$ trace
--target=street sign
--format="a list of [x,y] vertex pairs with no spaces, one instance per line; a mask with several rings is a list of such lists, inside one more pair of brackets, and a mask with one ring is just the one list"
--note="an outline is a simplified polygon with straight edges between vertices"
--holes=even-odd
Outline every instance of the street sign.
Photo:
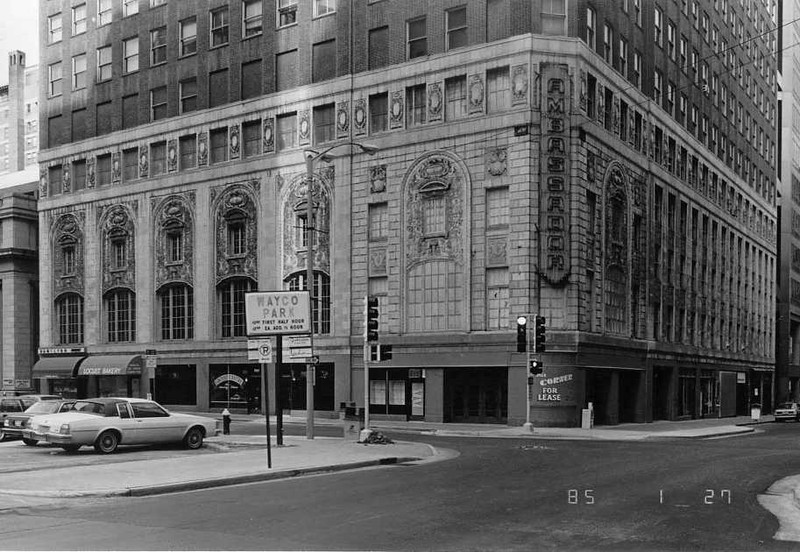
[[303,360],[307,363],[316,365],[319,364],[319,356],[315,355],[309,357],[307,357]]
[[271,339],[259,339],[255,340],[248,340],[248,360],[257,360],[262,363],[267,363],[272,362],[272,355],[274,346]]
[[145,367],[148,368],[156,368],[157,366],[157,357],[158,356],[149,354],[145,356]]
[[245,294],[246,327],[248,336],[259,336],[285,334],[296,334],[311,333],[309,291],[275,291],[273,292],[251,292]]
[[311,338],[308,336],[288,336],[284,341],[285,346],[290,349],[294,349],[311,348]]

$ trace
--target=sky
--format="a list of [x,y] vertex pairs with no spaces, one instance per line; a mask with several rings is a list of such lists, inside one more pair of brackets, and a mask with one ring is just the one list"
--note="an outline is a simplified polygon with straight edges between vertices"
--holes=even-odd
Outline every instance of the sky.
[[23,50],[26,54],[26,66],[38,64],[38,10],[39,0],[0,0],[0,85],[8,84],[8,53],[13,50]]

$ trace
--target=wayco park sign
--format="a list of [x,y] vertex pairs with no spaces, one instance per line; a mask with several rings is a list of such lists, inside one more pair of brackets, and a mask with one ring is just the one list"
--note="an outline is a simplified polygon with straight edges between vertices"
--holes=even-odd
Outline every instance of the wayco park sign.
[[311,327],[308,291],[275,291],[273,292],[253,292],[245,294],[245,307],[247,335],[252,336],[284,334],[297,334],[310,333]]

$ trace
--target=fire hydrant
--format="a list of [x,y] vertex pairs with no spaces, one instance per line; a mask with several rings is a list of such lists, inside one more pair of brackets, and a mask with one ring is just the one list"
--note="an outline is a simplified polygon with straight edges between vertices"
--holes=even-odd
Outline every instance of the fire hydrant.
[[227,435],[230,434],[230,428],[231,420],[230,413],[227,408],[222,411],[223,427],[223,434]]

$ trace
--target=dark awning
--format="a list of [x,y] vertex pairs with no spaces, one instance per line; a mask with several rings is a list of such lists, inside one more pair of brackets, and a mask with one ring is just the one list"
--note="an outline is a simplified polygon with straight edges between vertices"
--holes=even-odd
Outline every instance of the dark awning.
[[44,357],[37,361],[33,367],[32,374],[32,378],[69,378],[74,377],[76,366],[86,357],[82,356],[59,356],[57,357]]
[[79,366],[77,372],[77,376],[86,376],[90,375],[101,376],[114,376],[137,375],[141,374],[143,365],[143,359],[142,355],[96,355],[87,357]]

